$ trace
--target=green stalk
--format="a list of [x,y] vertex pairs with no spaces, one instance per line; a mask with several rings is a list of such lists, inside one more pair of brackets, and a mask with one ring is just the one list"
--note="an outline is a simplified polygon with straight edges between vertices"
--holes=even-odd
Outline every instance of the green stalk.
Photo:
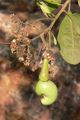
[[44,82],[49,80],[48,67],[48,59],[45,58],[43,62],[42,68],[40,73],[39,78],[40,81],[44,81]]

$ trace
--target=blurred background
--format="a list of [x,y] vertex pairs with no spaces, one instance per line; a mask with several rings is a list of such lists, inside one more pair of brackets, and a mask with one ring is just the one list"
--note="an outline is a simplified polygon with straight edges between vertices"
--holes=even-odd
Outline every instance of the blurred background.
[[[40,103],[40,99],[35,93],[34,86],[35,88],[35,83],[37,82],[40,69],[41,65],[40,63],[42,59],[42,55],[44,50],[44,45],[40,42],[39,38],[36,40],[30,45],[28,38],[34,38],[35,36],[40,34],[50,23],[50,21],[44,22],[40,21],[36,23],[34,21],[38,19],[39,18],[43,18],[44,16],[40,9],[36,6],[35,1],[36,0],[0,0],[0,120],[68,120],[80,120],[80,64],[74,66],[67,63],[63,60],[59,53],[59,52],[56,47],[53,47],[53,52],[51,53],[52,57],[53,55],[54,61],[51,62],[49,71],[51,80],[54,81],[57,86],[59,90],[59,93],[58,98],[55,103],[49,106],[44,106]],[[80,13],[80,8],[78,5],[77,0],[72,0],[71,10],[73,13],[76,12]],[[57,22],[56,22],[54,30],[54,34],[57,36],[59,25],[64,15],[61,15],[61,16]],[[25,56],[26,53],[26,58]]]

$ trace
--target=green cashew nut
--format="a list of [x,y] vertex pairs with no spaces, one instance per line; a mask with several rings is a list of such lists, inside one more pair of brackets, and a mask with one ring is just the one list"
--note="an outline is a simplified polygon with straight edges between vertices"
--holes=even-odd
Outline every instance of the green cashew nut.
[[48,68],[48,59],[44,59],[41,71],[39,76],[39,80],[37,84],[36,85],[35,89],[36,93],[40,96],[42,96],[41,101],[42,104],[45,105],[49,105],[53,103],[53,101],[54,103],[58,95],[58,90],[55,84],[50,80],[49,81]]
[[50,80],[45,82],[39,81],[38,82],[36,86],[36,93],[41,96],[42,96],[41,101],[42,104],[45,105],[49,105],[53,103],[53,101],[54,103],[57,97],[58,93],[58,91],[56,85],[51,81]]

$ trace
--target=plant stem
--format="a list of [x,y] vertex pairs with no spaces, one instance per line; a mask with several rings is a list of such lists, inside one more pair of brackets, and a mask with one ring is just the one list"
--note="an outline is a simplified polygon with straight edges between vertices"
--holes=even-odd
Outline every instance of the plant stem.
[[61,9],[58,13],[53,20],[54,21],[50,24],[49,29],[50,31],[57,20],[64,11],[70,2],[72,0],[67,0],[63,5]]
[[45,34],[50,31],[56,22],[57,20],[60,16],[65,10],[67,6],[68,6],[71,1],[72,0],[66,0],[66,1],[63,5],[61,9],[57,14],[57,16],[56,14],[54,19],[53,17],[53,20],[49,27],[44,30],[44,31],[34,38],[31,40],[33,41],[40,37],[41,39],[41,36]]

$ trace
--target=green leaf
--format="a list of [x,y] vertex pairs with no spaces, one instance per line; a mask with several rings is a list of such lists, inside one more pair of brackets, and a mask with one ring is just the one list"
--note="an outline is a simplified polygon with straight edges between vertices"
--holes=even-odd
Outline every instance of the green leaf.
[[47,6],[47,4],[42,1],[41,2],[37,2],[37,4],[41,9],[43,11],[44,15],[48,17],[49,14],[50,16],[52,9]]
[[58,8],[59,4],[56,4],[55,2],[55,4],[47,2],[44,3],[49,7],[49,8],[51,12]]
[[37,3],[39,7],[40,7],[43,12],[46,17],[48,13],[49,15],[51,12],[49,8],[46,4],[47,3],[45,3],[41,1],[40,3]]
[[60,26],[59,32],[58,35],[58,41],[60,48],[60,52],[65,61],[66,61],[71,64],[76,64],[80,63],[80,14],[74,13],[76,14],[72,14],[70,15],[65,17],[62,22]]
[[80,7],[80,0],[78,0],[78,4]]
[[58,1],[54,0],[55,1],[50,0],[44,0],[42,1],[36,0],[37,5],[40,7],[44,14],[44,15],[48,17],[49,16],[51,16],[52,11],[54,11],[57,7],[58,9],[58,7],[60,4],[59,5],[60,1],[61,0],[56,0]]
[[51,11],[51,12],[58,8],[61,2],[61,0],[44,0],[44,1]]
[[43,0],[46,2],[53,4],[60,4],[61,2],[61,0]]

